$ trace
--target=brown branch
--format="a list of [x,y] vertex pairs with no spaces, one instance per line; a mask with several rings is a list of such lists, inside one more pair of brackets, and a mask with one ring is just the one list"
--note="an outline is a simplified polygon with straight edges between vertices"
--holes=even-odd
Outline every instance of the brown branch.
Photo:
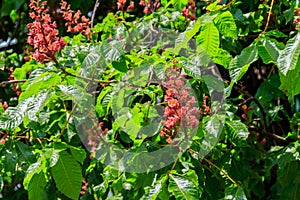
[[94,21],[95,15],[97,10],[100,5],[100,1],[98,0],[97,0],[94,6],[94,7],[91,19],[91,28],[93,28]]
[[0,83],[0,87],[3,87],[7,85],[17,83],[22,83],[27,81],[25,80],[12,80],[8,81],[4,81]]
[[250,125],[249,130],[252,131],[250,130],[255,131],[263,135],[264,136],[279,142],[281,142],[286,145],[287,145],[291,142],[282,137],[273,133],[270,133],[266,131],[262,130],[257,127],[253,126],[251,126]]
[[269,25],[270,19],[272,13],[273,3],[274,5],[274,0],[272,0],[271,3],[270,8],[268,14],[267,22],[264,30],[262,33],[263,34],[266,32]]

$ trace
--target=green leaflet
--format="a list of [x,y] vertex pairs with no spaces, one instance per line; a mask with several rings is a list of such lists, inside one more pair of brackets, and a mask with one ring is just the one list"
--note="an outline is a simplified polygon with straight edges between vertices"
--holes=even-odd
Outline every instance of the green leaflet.
[[29,183],[28,190],[28,192],[29,200],[33,200],[42,199],[42,198],[44,195],[44,189],[47,183],[46,181],[45,174],[42,172],[41,172],[33,175]]
[[27,110],[30,104],[33,100],[35,98],[31,97],[20,102],[17,107],[9,107],[0,117],[0,129],[5,130],[13,130],[19,126],[22,122],[27,112]]
[[177,174],[173,172],[174,173],[169,174],[169,184],[168,188],[169,192],[173,194],[174,195],[176,199],[183,200],[199,199],[198,186],[198,178],[196,173],[194,172],[196,171],[189,171],[189,172],[183,175]]
[[154,187],[148,188],[147,188],[148,190],[145,195],[144,195],[142,199],[145,200],[154,200],[163,195],[164,195],[167,186],[166,182],[168,178],[169,177],[165,176],[164,177],[157,181],[153,186]]
[[188,27],[187,28],[185,32],[181,33],[177,39],[176,40],[174,51],[175,55],[176,53],[177,55],[182,48],[186,48],[188,47],[188,43],[196,34],[199,30],[201,26],[201,23],[197,21],[198,22],[196,22]]
[[226,11],[219,15],[214,19],[214,22],[218,30],[222,35],[236,39],[238,38],[237,35],[237,28],[232,14],[228,11]]
[[59,191],[61,191],[63,194],[72,199],[78,199],[81,188],[82,180],[81,167],[74,159],[71,155],[64,151],[63,151],[59,153],[59,158],[57,162],[51,169],[54,180]]
[[235,83],[240,80],[247,71],[251,63],[255,62],[258,58],[258,51],[256,46],[252,44],[246,48],[242,50],[241,54],[237,56],[230,62],[229,69],[231,80]]
[[258,53],[261,58],[265,64],[274,63],[276,64],[279,56],[280,50],[276,43],[271,40],[267,38],[265,38],[260,40],[259,39],[258,46]]
[[226,188],[225,193],[225,200],[247,200],[247,199],[242,187],[238,186],[240,187],[230,187]]
[[289,70],[291,70],[295,69],[296,66],[299,59],[300,53],[300,33],[299,33],[294,37],[292,38],[288,41],[284,50],[280,51],[280,54],[278,58],[278,65],[280,72],[284,74],[285,75],[287,74]]
[[[214,56],[218,50],[219,45],[220,43],[219,36],[219,32],[218,30],[213,23],[206,23],[201,29],[200,35],[197,36],[197,44],[201,46],[210,56]],[[198,47],[197,50],[198,52]]]
[[59,75],[55,73],[51,72],[45,72],[34,79],[33,82],[29,83],[25,91],[20,95],[19,100],[20,101],[21,101],[39,93],[40,92],[46,89],[49,89],[57,85],[61,82],[61,79]]
[[240,121],[236,120],[227,120],[225,124],[226,128],[226,134],[230,142],[234,143],[233,144],[242,146],[245,142],[249,134],[249,132],[247,126]]
[[212,58],[215,63],[221,65],[225,68],[228,69],[228,67],[230,63],[231,60],[233,59],[229,52],[221,48],[218,48],[217,53],[212,57],[214,58]]
[[288,96],[289,100],[293,105],[294,103],[294,96],[295,96],[300,93],[300,86],[299,82],[300,72],[300,60],[298,60],[298,63],[295,69],[291,70],[288,71],[286,75],[284,75],[281,73],[279,73],[281,82],[280,89]]

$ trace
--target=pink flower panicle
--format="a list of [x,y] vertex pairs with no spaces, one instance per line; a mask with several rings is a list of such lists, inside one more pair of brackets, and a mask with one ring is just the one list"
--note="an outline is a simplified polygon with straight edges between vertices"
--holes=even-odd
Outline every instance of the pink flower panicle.
[[[140,0],[139,6],[140,5],[144,7],[143,13],[144,12],[145,14],[149,14],[153,12],[155,11],[153,10],[157,10],[161,5],[159,0],[148,0],[147,2],[144,0]],[[150,1],[155,1],[153,2]],[[152,3],[153,3],[153,7],[152,4]]]
[[172,143],[173,140],[179,131],[182,130],[185,132],[190,128],[197,128],[199,121],[198,117],[200,114],[199,110],[197,109],[196,102],[195,98],[189,94],[190,88],[184,87],[185,83],[184,76],[179,74],[180,73],[177,69],[169,68],[170,72],[168,75],[166,82],[163,86],[166,88],[164,100],[167,105],[165,108],[164,116],[165,114],[166,119],[163,123],[163,127],[159,135],[168,137],[167,140],[168,143]]
[[63,17],[66,21],[65,25],[67,28],[67,32],[76,33],[81,33],[89,38],[90,38],[90,33],[91,29],[90,26],[91,22],[90,19],[86,18],[85,16],[81,16],[82,13],[78,9],[76,13],[74,13],[74,11],[70,9],[70,5],[65,1],[62,1],[60,5],[61,5],[60,12],[61,12]]
[[56,22],[53,22],[50,16],[49,11],[46,7],[47,3],[46,1],[42,2],[39,0],[30,0],[29,6],[33,11],[29,13],[30,18],[34,19],[34,22],[27,24],[29,31],[28,38],[27,42],[33,47],[35,51],[30,53],[34,59],[41,63],[43,63],[51,60],[57,62],[55,57],[55,53],[63,49],[66,44],[63,38],[58,36],[59,33],[57,27]]
[[130,1],[130,2],[127,8],[125,9],[126,0],[118,0],[117,5],[117,9],[123,11],[123,12],[128,11],[133,11],[134,9],[134,1]]
[[182,11],[182,15],[186,18],[191,19],[189,20],[194,21],[196,18],[196,14],[195,16],[196,10],[196,5],[194,0],[189,0],[188,4],[184,7]]
[[300,20],[300,8],[298,8],[294,10],[295,17],[294,22],[295,26],[296,25],[295,29],[298,30],[299,30]]

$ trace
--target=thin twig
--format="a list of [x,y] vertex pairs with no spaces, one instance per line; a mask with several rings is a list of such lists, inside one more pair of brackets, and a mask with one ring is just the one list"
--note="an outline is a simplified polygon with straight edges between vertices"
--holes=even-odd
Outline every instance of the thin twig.
[[64,74],[75,77],[81,79],[88,81],[96,82],[98,83],[102,83],[106,84],[118,82],[115,80],[96,80],[98,79],[89,78],[82,76],[70,73],[71,72],[66,71],[66,69],[65,68],[61,68],[61,70],[62,70]]
[[260,133],[264,136],[279,142],[281,142],[287,145],[288,144],[291,142],[282,137],[273,133],[270,133],[260,129],[259,128],[254,126],[250,126],[249,129],[250,130],[252,130]]
[[97,10],[100,5],[100,1],[98,0],[97,0],[94,6],[94,7],[91,19],[91,27],[92,29],[94,25],[94,21],[95,15]]
[[[204,157],[202,159],[208,163],[212,166],[219,170],[222,174],[228,178],[231,182],[237,186],[239,186],[239,184],[230,177],[227,173],[228,172],[226,172],[222,169],[209,160]],[[196,154],[197,155],[198,155],[200,154],[196,151],[190,148],[188,148],[188,152],[189,151]]]
[[25,80],[12,80],[8,81],[4,81],[0,83],[0,87],[3,87],[7,85],[17,83],[22,83],[27,81]]
[[270,8],[268,14],[267,22],[264,30],[262,33],[263,34],[266,32],[269,24],[270,18],[272,13],[273,3],[274,5],[274,0],[272,0],[271,3]]

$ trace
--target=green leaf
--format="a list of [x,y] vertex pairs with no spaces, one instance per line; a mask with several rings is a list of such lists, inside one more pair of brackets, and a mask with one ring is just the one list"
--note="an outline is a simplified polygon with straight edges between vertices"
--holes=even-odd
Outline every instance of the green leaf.
[[125,57],[122,56],[119,60],[115,61],[112,62],[112,66],[119,71],[122,72],[126,73],[128,71],[126,63]]
[[258,53],[259,55],[262,59],[265,64],[267,64],[272,63],[277,64],[277,58],[278,60],[280,50],[276,43],[266,38],[259,40],[258,45]]
[[193,23],[190,24],[192,25],[189,25],[185,31],[186,32],[181,33],[178,38],[177,38],[175,42],[174,53],[176,54],[180,53],[179,52],[182,48],[186,48],[188,47],[188,43],[196,34],[199,30],[201,26],[201,23],[197,22]]
[[241,143],[245,142],[249,134],[249,132],[247,126],[240,121],[236,120],[226,120],[226,130],[227,136],[230,142],[231,142],[236,145],[240,145],[241,147]]
[[[213,23],[207,23],[209,24],[205,24],[201,29],[200,35],[196,37],[197,41],[197,44],[201,46],[210,56],[214,56],[218,50],[220,42],[219,38],[219,34],[218,30]],[[197,50],[198,52],[198,47]]]
[[71,146],[69,146],[70,150],[70,151],[72,155],[75,159],[78,162],[82,164],[83,164],[83,162],[86,157],[86,153],[84,149],[78,148]]
[[68,197],[72,199],[78,199],[81,190],[82,180],[81,168],[80,166],[74,159],[71,155],[66,152],[63,151],[59,153],[59,158],[57,162],[51,169],[53,177],[57,186],[58,190]]
[[298,60],[298,63],[295,69],[288,71],[286,75],[284,75],[281,73],[279,73],[281,82],[280,89],[281,90],[288,96],[289,100],[293,105],[294,103],[294,96],[297,96],[295,95],[300,94],[300,86],[299,82],[298,77],[300,77],[300,60]]
[[149,188],[149,189],[143,197],[142,199],[149,200],[153,200],[157,199],[160,194],[161,193],[162,193],[165,186],[167,186],[166,181],[167,181],[167,177],[165,175],[163,178],[156,182],[153,186],[154,187]]
[[233,15],[228,11],[226,11],[219,15],[214,19],[214,22],[218,30],[222,35],[236,39],[238,38],[237,35],[237,28],[234,19]]
[[229,69],[230,75],[233,82],[235,83],[240,80],[247,71],[251,63],[255,62],[258,58],[258,51],[256,46],[252,44],[246,48],[242,50],[241,54],[237,56],[230,62]]
[[124,53],[124,49],[123,51],[124,46],[124,42],[122,41],[112,40],[114,41],[108,42],[103,42],[103,44],[101,46],[101,53],[104,58],[108,61],[117,61]]
[[183,174],[181,175],[173,173],[169,174],[169,185],[168,190],[174,195],[176,199],[181,199],[188,200],[195,199],[199,199],[198,189],[197,186],[198,178],[195,172],[196,171],[190,171],[186,174]]
[[36,174],[40,173],[44,168],[45,170],[44,166],[45,167],[41,162],[41,160],[40,160],[35,163],[31,164],[28,168],[26,172],[26,175],[23,182],[24,187],[27,191],[29,189],[29,185],[33,176]]
[[221,65],[225,68],[228,69],[228,67],[230,63],[231,60],[233,59],[229,52],[223,49],[219,48],[217,51],[217,52],[213,57],[213,61],[217,64]]
[[11,10],[18,10],[25,1],[26,0],[15,0],[13,1],[9,0],[5,0],[2,2],[1,11],[1,17],[6,16],[10,14]]
[[0,176],[0,192],[2,192],[4,184],[2,176]]
[[225,200],[247,200],[247,198],[244,192],[242,187],[228,187],[227,189],[226,187],[225,194]]
[[44,190],[47,183],[46,181],[45,174],[42,172],[41,172],[33,175],[28,186],[28,192],[29,200],[33,200],[40,199],[44,196]]
[[289,70],[293,70],[296,66],[299,59],[300,53],[300,33],[299,33],[294,37],[292,38],[288,41],[284,50],[280,51],[280,54],[278,58],[278,65],[280,72],[286,75]]
[[28,112],[27,112],[29,120],[38,122],[38,117],[36,115],[44,106],[45,102],[48,100],[52,93],[52,91],[48,89],[41,92],[29,103],[28,108]]
[[27,99],[26,99],[19,103],[17,107],[9,107],[0,117],[0,129],[7,130],[13,130],[19,126],[22,123],[25,116],[27,112],[28,107],[31,102],[34,98],[32,97]]
[[57,85],[61,82],[61,79],[59,75],[55,73],[53,73],[45,72],[34,80],[33,82],[29,83],[25,91],[21,93],[20,98],[19,96],[19,101],[21,101],[30,97],[34,95],[36,95],[40,92],[46,89],[50,90],[49,89]]
[[18,153],[18,160],[20,163],[25,162],[28,166],[34,162],[35,161],[35,157],[33,153],[32,147],[26,145],[22,142],[18,141],[16,142],[15,143],[15,147]]

